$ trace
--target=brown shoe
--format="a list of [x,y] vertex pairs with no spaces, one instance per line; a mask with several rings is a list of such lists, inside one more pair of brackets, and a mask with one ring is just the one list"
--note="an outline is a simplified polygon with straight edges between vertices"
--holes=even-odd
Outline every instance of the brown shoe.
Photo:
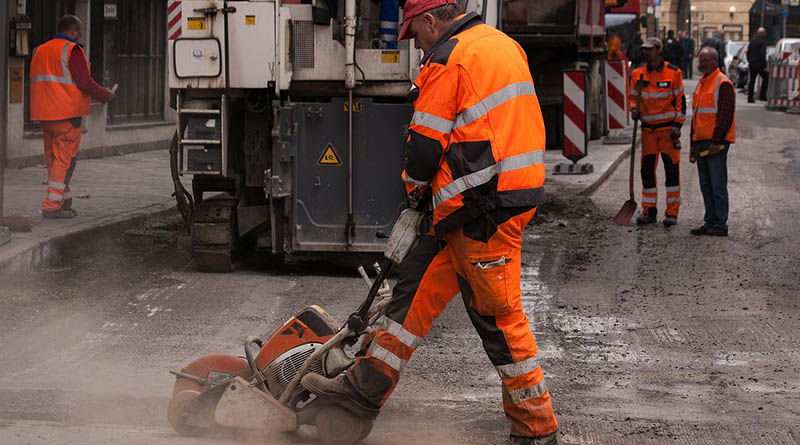
[[52,211],[42,211],[43,218],[48,219],[67,219],[74,218],[77,214],[72,210],[65,210],[64,208]]
[[319,374],[311,373],[304,376],[301,381],[301,385],[309,391],[323,398],[327,398],[345,408],[358,416],[369,419],[375,419],[379,413],[380,407],[365,399],[355,388],[344,373],[332,378],[327,378]]
[[713,227],[712,228],[706,229],[706,235],[727,237],[728,235],[728,230],[723,228]]

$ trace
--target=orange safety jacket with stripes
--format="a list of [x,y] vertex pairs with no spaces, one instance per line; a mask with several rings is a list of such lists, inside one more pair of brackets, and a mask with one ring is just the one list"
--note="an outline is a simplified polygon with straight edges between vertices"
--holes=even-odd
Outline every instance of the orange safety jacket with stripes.
[[472,13],[460,17],[423,57],[420,73],[414,82],[414,112],[408,131],[404,177],[408,189],[430,187],[434,205],[434,232],[438,238],[479,216],[503,207],[534,207],[543,203],[545,130],[542,115],[525,53],[515,41],[496,29],[483,24],[479,15]]
[[[718,110],[720,86],[724,83],[730,84],[732,88],[734,86],[731,80],[717,68],[715,71],[701,79],[694,93],[692,105],[693,109],[692,124],[693,132],[692,141],[711,140],[716,126],[716,121]],[[735,136],[736,122],[734,113],[733,120],[729,129],[724,138],[724,140],[731,143],[735,143]]]
[[642,93],[640,114],[643,129],[654,129],[666,127],[682,127],[685,121],[686,107],[686,102],[680,69],[674,65],[663,61],[657,70],[649,70],[646,64],[634,70],[631,76],[629,92],[629,103],[632,108],[636,108],[637,86],[637,81],[642,80]]
[[80,90],[73,79],[69,69],[69,56],[76,45],[84,52],[78,43],[57,37],[37,47],[34,51],[30,67],[31,120],[37,121],[48,120],[63,120],[78,117],[90,115],[90,97]]

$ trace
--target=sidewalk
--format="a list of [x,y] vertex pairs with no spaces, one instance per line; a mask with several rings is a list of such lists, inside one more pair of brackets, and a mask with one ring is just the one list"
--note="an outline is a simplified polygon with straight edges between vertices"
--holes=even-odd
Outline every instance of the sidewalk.
[[168,150],[159,150],[88,160],[79,160],[70,186],[73,196],[73,208],[79,213],[75,219],[57,220],[43,219],[41,215],[41,201],[46,189],[47,173],[45,166],[30,167],[21,169],[5,169],[4,194],[5,216],[24,215],[29,217],[33,226],[31,232],[12,232],[10,242],[0,246],[0,273],[14,272],[38,267],[54,260],[71,245],[96,236],[104,232],[112,233],[140,223],[149,216],[174,209],[175,201],[171,196],[173,189],[170,173]]
[[[70,185],[73,196],[73,207],[78,213],[77,218],[64,220],[44,220],[41,215],[41,201],[46,189],[47,177],[46,167],[42,166],[6,170],[4,187],[5,215],[25,215],[30,217],[33,227],[31,232],[12,232],[10,242],[0,246],[0,273],[11,273],[39,267],[55,260],[72,245],[105,233],[120,232],[141,223],[148,217],[165,212],[176,211],[169,165],[169,153],[163,150],[79,161]],[[556,193],[560,187],[583,193],[590,193],[610,174],[614,166],[626,158],[630,145],[603,145],[600,139],[589,143],[588,156],[579,162],[594,164],[594,173],[586,175],[551,175],[555,164],[569,162],[558,150],[549,150],[545,155],[547,178],[545,186],[547,193]]]

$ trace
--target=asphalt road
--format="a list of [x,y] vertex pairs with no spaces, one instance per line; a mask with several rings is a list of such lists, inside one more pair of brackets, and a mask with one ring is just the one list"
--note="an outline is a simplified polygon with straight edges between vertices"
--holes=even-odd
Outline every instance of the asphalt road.
[[[527,232],[523,270],[523,303],[530,316],[565,443],[596,444],[800,444],[800,225],[800,144],[797,140],[797,117],[744,104],[737,109],[738,139],[730,154],[731,237],[691,237],[687,231],[702,222],[702,202],[693,165],[682,162],[682,206],[678,226],[620,227],[610,221],[627,197],[627,165],[623,164],[591,198],[553,195]],[[190,256],[174,247],[180,227],[178,218],[166,218],[114,237],[79,246],[60,263],[33,273],[0,276],[0,443],[237,443],[236,437],[180,438],[167,425],[165,413],[174,378],[166,372],[209,352],[240,354],[247,335],[265,336],[305,305],[319,304],[340,320],[354,310],[365,294],[364,284],[349,264],[304,259],[287,265],[253,260],[234,274],[218,275],[195,272]],[[500,403],[500,383],[458,301],[452,302],[406,368],[402,380],[377,422],[367,444],[479,444],[503,442],[508,431]],[[316,443],[313,428],[294,435],[274,434],[261,438],[264,443]]]

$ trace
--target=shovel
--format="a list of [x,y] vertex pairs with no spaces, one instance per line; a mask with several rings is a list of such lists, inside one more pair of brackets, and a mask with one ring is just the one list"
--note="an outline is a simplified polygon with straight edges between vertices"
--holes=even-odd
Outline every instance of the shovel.
[[[614,222],[620,225],[628,225],[637,208],[637,204],[634,198],[634,171],[637,134],[639,121],[637,118],[634,123],[631,146],[630,174],[629,177],[629,191],[630,195],[629,200],[627,200],[614,218]],[[641,102],[642,76],[640,80],[636,82],[637,86],[637,97],[636,106],[638,110],[641,110]]]

